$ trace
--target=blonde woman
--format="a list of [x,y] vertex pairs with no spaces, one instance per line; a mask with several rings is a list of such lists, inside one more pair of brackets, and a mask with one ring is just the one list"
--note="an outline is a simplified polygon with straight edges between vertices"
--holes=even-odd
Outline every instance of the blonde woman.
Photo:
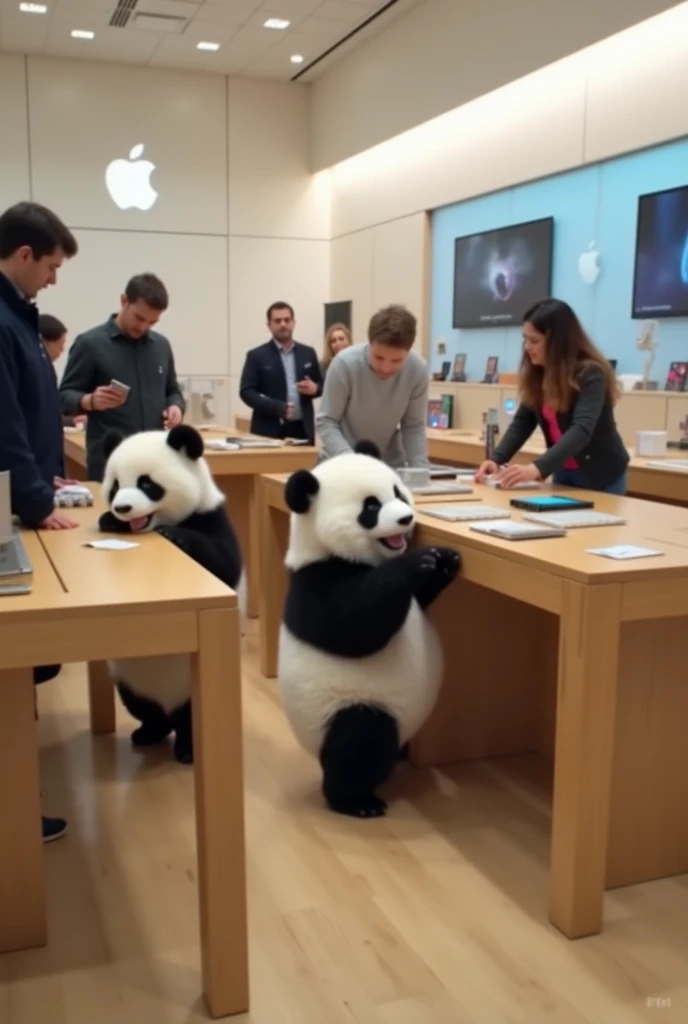
[[343,323],[334,323],[328,330],[325,339],[324,353],[321,363],[321,369],[323,380],[330,364],[338,352],[353,345],[349,329]]

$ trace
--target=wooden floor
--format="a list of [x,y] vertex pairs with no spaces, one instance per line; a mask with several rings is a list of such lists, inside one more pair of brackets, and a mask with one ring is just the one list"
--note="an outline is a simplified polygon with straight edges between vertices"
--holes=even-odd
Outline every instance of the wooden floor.
[[[627,1024],[638,1021],[688,1022],[688,876],[618,891],[607,897],[604,934],[571,944],[545,923],[549,805],[540,765],[521,758],[439,772],[402,768],[390,789],[391,814],[382,821],[357,822],[328,813],[321,804],[317,766],[297,748],[282,716],[275,683],[259,676],[254,622],[245,638],[245,746],[252,993],[252,1013],[234,1020],[265,1024]],[[88,732],[84,666],[69,666],[56,681],[40,687],[41,772],[46,812],[65,813],[71,825],[69,836],[47,847],[50,944],[45,950],[0,957],[0,1021],[4,1024],[188,1024],[206,1019],[199,999],[192,774],[159,752],[143,756],[130,749],[128,719],[120,710],[118,736],[93,740]]]

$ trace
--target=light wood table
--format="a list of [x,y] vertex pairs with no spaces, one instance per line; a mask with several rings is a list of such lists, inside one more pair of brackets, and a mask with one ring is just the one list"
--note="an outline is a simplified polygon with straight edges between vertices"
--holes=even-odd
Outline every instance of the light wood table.
[[[631,459],[628,470],[628,495],[688,507],[688,470],[673,469],[668,466],[660,468],[646,465],[650,461],[688,460],[688,451],[670,450],[663,456],[652,458],[634,456],[634,449],[628,448]],[[440,430],[428,428],[427,432],[429,457],[433,461],[465,467],[479,466],[484,459],[484,443],[477,434],[456,430]],[[545,450],[542,443],[530,442],[511,460],[517,464],[529,464]]]
[[67,531],[24,531],[23,538],[35,571],[31,595],[0,598],[0,953],[45,945],[48,940],[43,855],[40,827],[39,774],[31,665],[88,661],[92,733],[111,733],[115,727],[115,694],[104,664],[105,659],[189,652],[192,656],[195,783],[202,984],[210,1014],[216,1018],[249,1010],[244,832],[240,628],[236,594],[157,534],[136,536],[140,546],[120,552],[84,547],[86,541],[106,536],[97,532],[98,505],[94,508],[69,511],[81,526]]
[[[317,463],[317,449],[311,446],[286,444],[281,447],[228,452],[206,449],[204,454],[218,486],[225,495],[227,511],[236,530],[242,550],[245,566],[246,590],[246,613],[250,619],[258,615],[258,589],[260,577],[260,552],[258,537],[257,479],[262,474],[292,472],[300,468],[311,468]],[[67,476],[83,481],[86,470],[85,435],[80,433],[66,433],[64,446]],[[237,434],[237,430],[221,429],[200,431],[205,440],[218,439]]]
[[[571,530],[565,538],[519,542],[500,541],[471,531],[468,524],[448,524],[419,512],[414,543],[451,546],[463,555],[461,575],[430,609],[446,650],[445,677],[436,710],[411,744],[411,762],[423,766],[533,752],[553,771],[549,919],[570,939],[602,930],[604,890],[688,871],[688,745],[685,740],[688,700],[684,663],[688,630],[688,513],[681,508],[633,499],[594,494],[596,509],[624,514],[629,525]],[[272,475],[261,479],[261,542],[266,580],[261,590],[260,651],[262,672],[270,678],[278,674],[278,635],[286,582],[284,563],[289,523],[283,492],[286,477]],[[585,552],[587,548],[628,542],[662,550],[662,556],[617,562]],[[511,495],[476,485],[475,498],[493,506],[507,506]]]

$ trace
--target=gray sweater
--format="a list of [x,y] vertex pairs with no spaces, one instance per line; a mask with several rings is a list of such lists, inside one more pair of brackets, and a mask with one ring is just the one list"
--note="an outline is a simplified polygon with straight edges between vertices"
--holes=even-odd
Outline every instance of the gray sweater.
[[357,441],[371,440],[378,446],[385,462],[391,466],[428,467],[426,423],[429,377],[427,365],[420,355],[411,350],[401,369],[388,380],[379,379],[368,363],[368,343],[349,347],[338,353],[328,368],[321,404],[316,419],[316,428],[323,458],[327,458],[352,450]]

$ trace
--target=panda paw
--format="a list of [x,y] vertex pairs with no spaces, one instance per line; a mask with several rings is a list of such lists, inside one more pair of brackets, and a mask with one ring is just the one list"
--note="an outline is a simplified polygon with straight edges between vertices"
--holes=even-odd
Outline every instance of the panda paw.
[[173,528],[165,526],[159,526],[156,531],[163,537],[172,543],[185,553],[189,553],[189,547],[184,538],[176,531]]
[[458,574],[461,562],[460,557],[454,549],[430,547],[418,550],[412,554],[415,559],[415,567],[419,575],[425,577],[439,573],[448,583]]
[[387,810],[387,805],[385,801],[373,794],[365,796],[350,796],[334,798],[329,798],[328,802],[331,810],[343,815],[364,819],[376,818],[384,816]]

